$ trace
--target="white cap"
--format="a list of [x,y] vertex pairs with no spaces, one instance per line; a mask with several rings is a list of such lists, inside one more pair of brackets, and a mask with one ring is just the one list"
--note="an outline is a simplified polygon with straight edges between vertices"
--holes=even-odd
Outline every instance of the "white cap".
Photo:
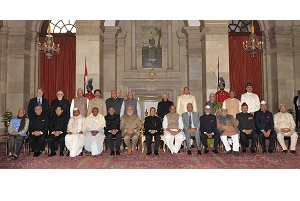
[[227,109],[225,105],[224,106],[223,104],[222,109]]
[[261,101],[260,105],[261,104],[268,104],[264,101],[265,100]]
[[206,109],[210,109],[210,106],[208,105],[205,106]]
[[73,111],[78,110],[79,110],[76,106],[73,110]]

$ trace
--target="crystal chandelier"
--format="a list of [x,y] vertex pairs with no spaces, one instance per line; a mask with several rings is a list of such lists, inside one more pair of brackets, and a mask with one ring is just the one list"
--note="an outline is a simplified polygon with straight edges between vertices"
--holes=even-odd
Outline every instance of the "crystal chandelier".
[[253,19],[252,21],[251,30],[251,34],[249,36],[249,40],[245,42],[243,42],[243,51],[247,53],[248,51],[253,59],[257,53],[257,51],[260,51],[260,53],[263,49],[263,42],[257,40],[256,34],[254,34],[254,30]]
[[57,47],[54,42],[53,36],[49,33],[51,33],[50,24],[50,20],[49,22],[48,29],[48,33],[45,38],[43,45],[42,46],[40,42],[39,45],[39,50],[45,53],[45,55],[47,58],[48,59],[52,59],[52,56],[57,55],[58,55],[60,50],[59,45],[58,43]]

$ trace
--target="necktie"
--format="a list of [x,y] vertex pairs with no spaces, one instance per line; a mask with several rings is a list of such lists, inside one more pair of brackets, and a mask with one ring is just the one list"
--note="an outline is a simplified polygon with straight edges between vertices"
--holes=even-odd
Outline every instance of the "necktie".
[[189,114],[189,127],[190,129],[192,124],[191,113],[189,113]]
[[39,97],[38,100],[38,106],[41,106],[41,101]]

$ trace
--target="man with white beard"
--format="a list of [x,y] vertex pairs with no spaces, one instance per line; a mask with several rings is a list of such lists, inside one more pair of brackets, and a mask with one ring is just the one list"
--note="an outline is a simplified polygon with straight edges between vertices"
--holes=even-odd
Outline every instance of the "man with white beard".
[[68,153],[67,156],[74,157],[79,155],[81,156],[83,155],[82,151],[84,144],[84,125],[85,119],[82,117],[78,108],[74,108],[73,111],[73,117],[72,117],[69,119],[67,132],[68,132],[65,138],[65,144],[68,149]]
[[104,128],[106,125],[105,119],[103,115],[99,113],[98,107],[94,107],[91,114],[85,119],[85,132],[86,130],[85,139],[85,143],[84,145],[87,152],[91,152],[92,156],[97,157],[103,150],[103,142],[105,138],[104,132]]

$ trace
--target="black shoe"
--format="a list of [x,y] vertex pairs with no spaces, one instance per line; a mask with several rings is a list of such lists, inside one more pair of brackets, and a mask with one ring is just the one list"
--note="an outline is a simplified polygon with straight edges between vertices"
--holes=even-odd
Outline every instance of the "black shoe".
[[70,151],[68,149],[66,156],[70,156]]
[[158,151],[154,151],[155,156],[156,155],[159,155]]
[[211,151],[216,154],[220,153],[216,150]]
[[232,152],[232,150],[230,150],[225,152],[228,154],[231,154]]
[[62,152],[60,152],[59,156],[64,156],[64,153]]
[[205,149],[204,153],[207,154],[209,153],[209,150],[207,149]]
[[246,153],[246,149],[244,149],[243,148],[242,153]]
[[146,155],[151,155],[152,153],[151,152],[147,152]]
[[291,150],[290,153],[295,154],[297,154],[297,151],[295,150]]
[[234,151],[234,155],[237,156],[239,156],[239,152],[238,151]]
[[255,149],[251,149],[251,153],[256,153]]
[[36,154],[38,152],[34,152],[34,153],[33,157],[37,157]]
[[111,151],[110,155],[113,156],[115,155],[114,151]]
[[265,151],[264,149],[262,153],[267,153],[266,149]]
[[120,151],[116,151],[116,155],[120,155]]
[[274,151],[272,150],[268,150],[269,153],[274,153]]
[[179,151],[176,153],[180,153],[180,149]]
[[7,159],[11,161],[15,159],[13,156],[9,156]]
[[82,151],[79,155],[79,156],[83,156],[83,152]]
[[56,152],[52,152],[47,156],[51,157],[56,155]]
[[189,149],[187,152],[188,155],[192,155],[191,151]]
[[198,150],[198,155],[202,155],[201,150]]
[[283,150],[282,153],[288,153],[288,151],[287,150]]

